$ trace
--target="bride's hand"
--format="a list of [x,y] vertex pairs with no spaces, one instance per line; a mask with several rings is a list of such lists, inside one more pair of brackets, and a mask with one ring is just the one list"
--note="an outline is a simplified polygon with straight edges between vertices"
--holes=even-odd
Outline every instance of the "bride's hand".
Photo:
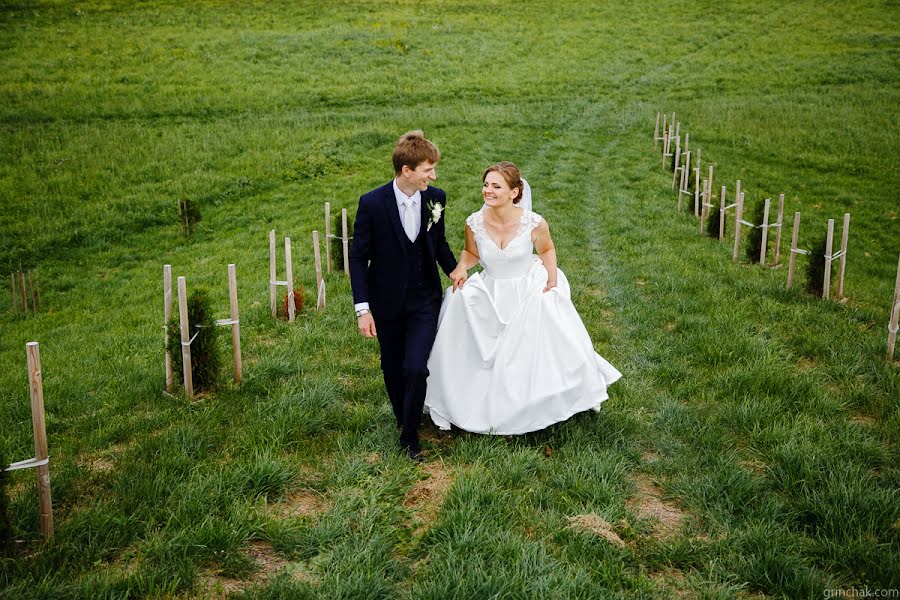
[[463,269],[459,266],[453,270],[449,276],[454,285],[452,287],[454,294],[457,289],[461,289],[467,280],[468,274],[467,270]]
[[557,283],[554,279],[554,281],[548,280],[546,286],[543,290],[545,293],[557,287]]

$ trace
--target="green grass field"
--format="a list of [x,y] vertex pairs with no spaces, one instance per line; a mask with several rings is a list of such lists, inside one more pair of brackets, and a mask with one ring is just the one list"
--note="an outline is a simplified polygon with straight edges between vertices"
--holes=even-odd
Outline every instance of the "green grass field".
[[[891,2],[703,3],[479,2],[0,2],[0,283],[0,460],[10,463],[33,455],[24,344],[41,342],[56,536],[41,544],[34,471],[18,471],[9,478],[10,515],[16,541],[0,563],[2,598],[509,598],[824,598],[853,589],[900,589],[900,371],[884,357],[899,245],[900,6]],[[497,438],[423,428],[428,461],[416,466],[399,454],[375,345],[358,335],[347,277],[328,274],[328,309],[303,312],[293,325],[270,318],[268,301],[268,229],[293,239],[295,281],[315,289],[310,232],[323,226],[323,202],[354,212],[359,195],[391,178],[389,156],[398,135],[419,127],[442,149],[438,185],[449,193],[448,235],[454,250],[462,247],[464,217],[480,206],[481,169],[503,158],[518,163],[534,190],[535,209],[547,218],[578,309],[598,350],[625,374],[601,410],[526,436]],[[801,288],[785,290],[786,269],[731,262],[731,245],[700,235],[694,218],[679,213],[652,136],[657,111],[673,112],[731,196],[739,178],[749,206],[785,192],[788,224],[781,255],[786,263],[792,213],[802,211],[801,248],[811,247],[829,219],[852,213],[844,304],[809,297]],[[228,310],[226,264],[237,264],[246,381],[236,388],[226,368],[219,391],[190,400],[163,395],[162,267],[166,262],[193,287],[205,286],[224,319]],[[32,267],[41,279],[42,312],[26,317],[10,311],[9,272]],[[203,219],[190,239],[178,227],[178,199],[199,200]]]

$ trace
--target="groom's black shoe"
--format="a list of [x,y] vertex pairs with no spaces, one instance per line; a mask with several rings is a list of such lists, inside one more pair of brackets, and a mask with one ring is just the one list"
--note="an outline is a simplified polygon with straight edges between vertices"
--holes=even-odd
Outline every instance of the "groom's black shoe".
[[421,448],[417,447],[404,447],[403,450],[410,459],[415,462],[424,462],[424,457]]

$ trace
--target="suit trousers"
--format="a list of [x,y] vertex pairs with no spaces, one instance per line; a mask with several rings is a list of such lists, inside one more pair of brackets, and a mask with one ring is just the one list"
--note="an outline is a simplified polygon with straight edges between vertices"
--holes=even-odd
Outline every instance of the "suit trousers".
[[442,297],[432,289],[414,289],[409,289],[401,311],[396,317],[389,319],[380,319],[374,314],[381,357],[381,363],[385,384],[397,424],[401,428],[400,445],[407,450],[418,451],[420,447],[417,431],[421,421],[426,391],[426,382],[428,375],[427,363],[436,335]]

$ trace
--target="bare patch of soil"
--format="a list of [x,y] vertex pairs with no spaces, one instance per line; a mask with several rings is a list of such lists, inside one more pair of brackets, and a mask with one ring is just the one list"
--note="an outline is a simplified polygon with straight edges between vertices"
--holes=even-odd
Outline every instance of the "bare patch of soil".
[[414,516],[412,524],[415,528],[413,532],[414,537],[419,537],[428,529],[435,520],[446,495],[454,481],[454,476],[449,468],[441,461],[423,464],[422,471],[425,477],[417,481],[405,496],[403,506],[413,510]]
[[605,539],[614,545],[624,548],[626,544],[613,529],[612,525],[594,513],[578,515],[565,517],[569,523],[568,527],[572,529],[582,531],[596,535]]
[[637,494],[628,500],[626,504],[635,510],[639,518],[650,521],[654,524],[654,537],[665,538],[677,532],[684,516],[682,511],[673,505],[662,501],[662,492],[647,475],[637,475],[634,479],[637,489]]
[[289,495],[275,503],[267,505],[266,511],[275,516],[283,519],[301,517],[316,517],[329,509],[328,505],[324,498],[319,494],[310,490],[302,490]]
[[287,572],[295,581],[310,583],[314,585],[319,583],[319,578],[301,563],[291,563],[278,554],[269,542],[257,540],[250,543],[248,547],[243,550],[244,554],[255,561],[259,568],[251,578],[243,580],[222,576],[219,571],[211,570],[201,575],[199,586],[202,593],[201,597],[213,600],[224,600],[229,594],[243,592],[252,586],[266,581],[283,571]]

